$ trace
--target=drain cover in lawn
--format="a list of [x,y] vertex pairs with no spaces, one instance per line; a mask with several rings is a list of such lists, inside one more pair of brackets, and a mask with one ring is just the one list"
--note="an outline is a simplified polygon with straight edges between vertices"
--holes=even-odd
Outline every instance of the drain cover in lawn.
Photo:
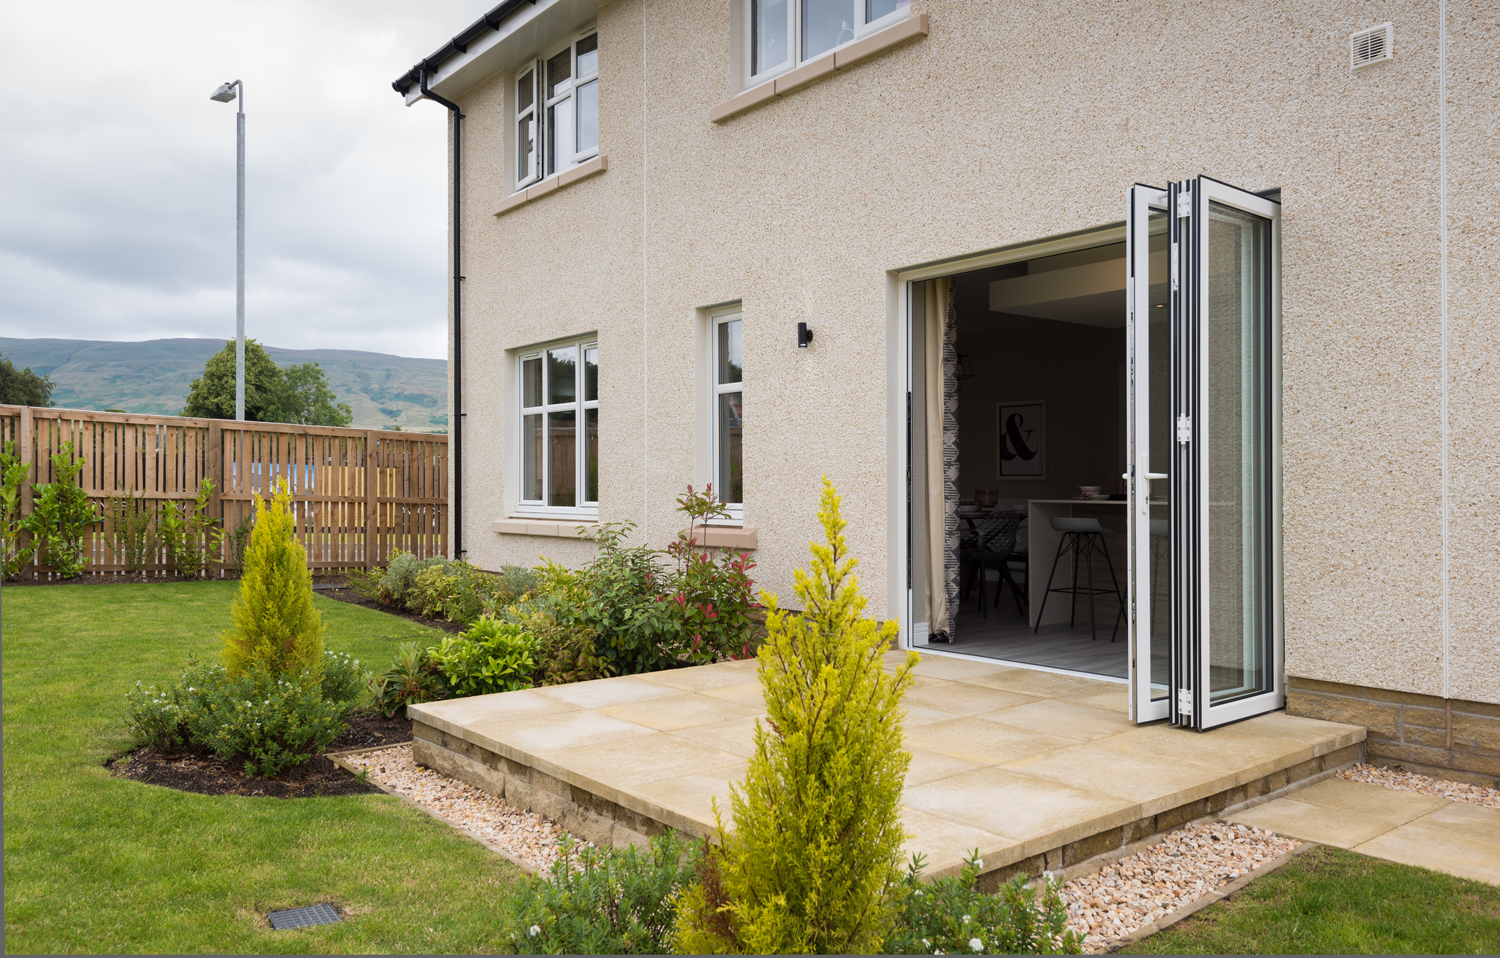
[[268,918],[274,930],[283,930],[309,926],[337,923],[341,920],[333,907],[327,904],[318,904],[310,906],[279,911],[269,913]]

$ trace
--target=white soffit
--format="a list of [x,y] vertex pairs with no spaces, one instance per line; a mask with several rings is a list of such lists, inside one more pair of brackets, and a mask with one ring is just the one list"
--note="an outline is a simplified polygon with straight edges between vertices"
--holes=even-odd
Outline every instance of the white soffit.
[[[1123,257],[1044,271],[995,281],[989,283],[989,308],[993,312],[1102,327],[1123,327],[1126,322],[1126,276],[1125,263]],[[1152,273],[1162,275],[1165,271],[1165,250],[1150,253]],[[1165,283],[1151,287],[1151,302],[1165,301]]]
[[[454,99],[501,71],[515,67],[523,60],[542,54],[548,47],[562,42],[596,18],[600,0],[537,0],[534,4],[523,6],[503,21],[497,31],[489,31],[468,45],[467,51],[446,61],[428,80],[429,89],[445,98]],[[413,83],[404,98],[408,107],[422,98],[419,86]]]

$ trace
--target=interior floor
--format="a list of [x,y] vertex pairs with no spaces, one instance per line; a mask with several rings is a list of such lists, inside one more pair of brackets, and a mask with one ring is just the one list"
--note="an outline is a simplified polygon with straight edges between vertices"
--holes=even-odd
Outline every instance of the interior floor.
[[[1128,645],[1124,622],[1115,630],[1120,605],[1110,597],[1098,599],[1095,610],[1096,634],[1089,628],[1087,600],[1079,600],[1077,624],[1071,627],[1065,623],[1044,625],[1035,633],[1024,615],[1018,614],[1007,586],[997,603],[990,602],[987,615],[982,616],[978,607],[977,589],[961,604],[956,622],[955,641],[925,646],[934,650],[976,655],[1018,663],[1087,673],[1121,679],[1128,678]],[[988,600],[994,600],[994,584],[992,580]]]

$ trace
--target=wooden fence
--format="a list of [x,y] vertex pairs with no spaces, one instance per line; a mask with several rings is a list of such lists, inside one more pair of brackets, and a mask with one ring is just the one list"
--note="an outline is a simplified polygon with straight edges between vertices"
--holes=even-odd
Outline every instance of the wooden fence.
[[[108,504],[110,496],[128,494],[156,501],[192,501],[203,478],[215,482],[208,513],[230,530],[252,513],[254,493],[268,494],[281,477],[290,482],[299,535],[314,571],[381,567],[396,550],[423,556],[447,555],[447,436],[387,431],[121,414],[0,404],[0,444],[13,442],[21,460],[31,465],[31,480],[22,486],[21,513],[30,513],[31,484],[54,481],[52,457],[69,441],[86,463],[77,480],[99,509],[102,520],[85,543],[90,563],[85,574],[112,574],[127,571],[114,551]],[[142,568],[147,573],[170,570],[164,554]],[[222,562],[210,565],[211,575],[222,575]],[[33,567],[29,572],[45,576],[49,572]]]

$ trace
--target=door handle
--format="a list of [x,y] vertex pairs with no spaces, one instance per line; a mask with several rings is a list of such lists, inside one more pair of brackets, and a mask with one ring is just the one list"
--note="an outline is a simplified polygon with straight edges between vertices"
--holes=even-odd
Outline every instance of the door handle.
[[[1147,480],[1164,480],[1169,478],[1169,474],[1163,474],[1145,473],[1143,477]],[[1130,473],[1126,473],[1121,476],[1122,479],[1129,480],[1133,478]]]

